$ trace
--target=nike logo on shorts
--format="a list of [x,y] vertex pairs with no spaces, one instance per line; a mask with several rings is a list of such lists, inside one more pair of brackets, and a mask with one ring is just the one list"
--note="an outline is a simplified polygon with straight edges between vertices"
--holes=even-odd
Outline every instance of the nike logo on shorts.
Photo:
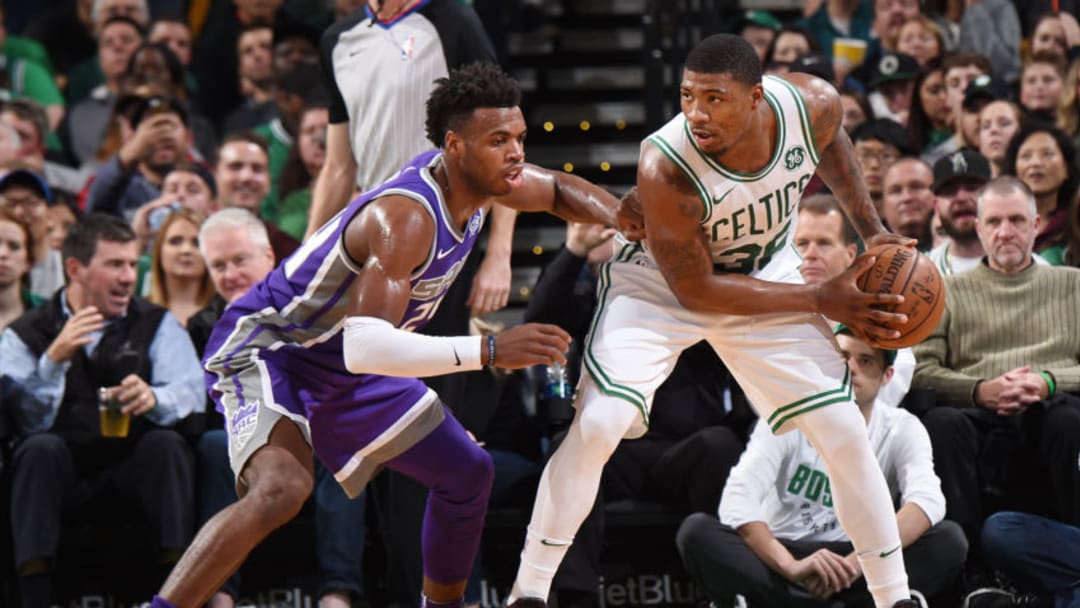
[[558,541],[553,541],[546,539],[540,539],[540,543],[543,545],[557,547],[567,546],[571,543],[569,543]]

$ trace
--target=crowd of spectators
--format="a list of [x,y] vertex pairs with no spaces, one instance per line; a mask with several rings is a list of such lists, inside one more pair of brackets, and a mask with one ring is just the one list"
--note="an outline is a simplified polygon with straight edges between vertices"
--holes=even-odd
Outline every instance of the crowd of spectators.
[[[222,418],[208,408],[198,356],[216,317],[309,235],[313,191],[347,193],[321,173],[373,180],[381,148],[356,146],[342,153],[359,134],[334,115],[340,93],[320,42],[328,26],[384,4],[376,0],[71,0],[0,7],[0,399],[5,461],[1,497],[10,503],[10,557],[20,606],[47,606],[64,596],[52,576],[69,514],[101,498],[134,504],[152,534],[154,555],[140,556],[164,577],[202,523],[234,498]],[[909,465],[887,445],[878,452],[894,490],[899,523],[919,508],[920,532],[904,539],[916,561],[930,539],[937,561],[912,569],[912,581],[943,605],[998,606],[1080,606],[1080,558],[1071,539],[1080,538],[1080,315],[1075,311],[1080,262],[1080,31],[1073,3],[996,0],[817,0],[804,3],[802,14],[747,11],[729,27],[754,45],[769,75],[805,71],[831,82],[841,94],[844,124],[879,214],[891,230],[914,239],[949,279],[946,318],[926,343],[896,353],[880,352],[839,333],[854,374],[869,375],[879,390],[861,399],[872,437],[898,429],[927,448]],[[784,471],[798,466],[770,460],[769,487],[752,486],[764,454],[805,453],[801,440],[751,432],[738,386],[706,344],[689,349],[657,398],[654,426],[643,440],[623,445],[605,472],[602,496],[556,581],[562,606],[596,606],[605,499],[646,498],[688,516],[678,540],[689,571],[719,606],[739,596],[862,606],[870,597],[840,561],[830,584],[814,568],[782,568],[738,536],[770,518],[755,508],[775,500],[774,517],[790,516]],[[446,383],[444,398],[504,467],[497,471],[495,502],[525,506],[556,424],[538,430],[525,413],[536,399],[533,376],[484,374]],[[364,603],[363,556],[367,495],[349,502],[328,471],[318,469],[314,497],[321,602],[334,608]],[[565,323],[581,344],[588,325],[599,264],[610,251],[610,230],[569,225],[565,245],[542,275],[525,317]],[[852,262],[859,245],[813,179],[796,238],[808,284],[840,272]],[[389,520],[397,500],[403,519],[418,502],[404,493],[384,490],[376,503],[390,562],[415,565],[415,558],[394,558],[399,526]],[[784,535],[783,525],[771,531],[805,561],[827,549],[841,560],[849,547],[841,536]],[[99,406],[110,399],[129,404],[133,419],[124,439],[102,438]],[[709,570],[732,560],[745,566],[752,553],[768,567],[719,580]],[[235,577],[212,599],[213,606],[230,607],[243,592]],[[386,597],[416,597],[418,590],[405,583]],[[369,131],[386,118],[366,113]],[[390,574],[387,579],[416,580],[418,573]],[[727,496],[728,470],[737,483]],[[428,2],[404,2],[402,12]]]

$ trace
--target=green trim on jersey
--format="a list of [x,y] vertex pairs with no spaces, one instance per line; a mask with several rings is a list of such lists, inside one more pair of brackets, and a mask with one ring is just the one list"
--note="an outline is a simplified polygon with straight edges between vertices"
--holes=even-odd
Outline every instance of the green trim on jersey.
[[809,149],[812,162],[815,166],[820,163],[820,155],[813,132],[813,128],[808,109],[801,93],[794,85],[781,78],[770,76],[765,76],[779,83],[789,90],[797,106],[803,137],[806,141]]
[[786,122],[782,107],[772,92],[765,90],[765,99],[776,115],[777,125],[777,143],[772,157],[765,167],[752,174],[742,173],[725,167],[699,148],[690,130],[688,121],[684,122],[684,128],[688,141],[698,153],[708,166],[727,179],[744,182],[755,181],[763,177],[772,170],[781,157],[786,145]]
[[703,203],[703,214],[700,221],[703,222],[711,215],[711,197],[707,189],[700,179],[687,162],[672,146],[658,135],[648,137],[648,141],[657,147],[688,179],[697,191]]
[[850,370],[845,367],[845,375],[840,387],[801,399],[776,409],[769,417],[767,421],[774,434],[789,420],[813,410],[832,404],[851,400],[853,391],[850,381]]
[[600,273],[598,295],[598,307],[594,315],[590,328],[584,355],[585,359],[585,368],[602,392],[610,396],[623,399],[638,409],[642,416],[644,426],[648,430],[649,422],[648,412],[645,396],[633,388],[617,384],[612,381],[602,369],[592,352],[592,339],[599,321],[604,311],[607,292],[611,283],[610,268],[613,263],[627,262],[635,253],[642,250],[642,246],[637,243],[626,244],[616,255],[611,262],[603,264]]

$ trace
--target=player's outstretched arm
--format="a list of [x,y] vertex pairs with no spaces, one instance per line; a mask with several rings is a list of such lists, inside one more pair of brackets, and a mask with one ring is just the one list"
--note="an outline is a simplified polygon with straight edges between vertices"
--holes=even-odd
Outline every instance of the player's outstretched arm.
[[620,200],[603,188],[580,177],[563,172],[556,172],[526,163],[522,172],[522,184],[511,193],[495,199],[500,204],[523,211],[545,211],[568,221],[616,226],[617,221],[616,215]]
[[[486,364],[513,369],[557,362],[564,363],[571,336],[559,327],[543,324],[526,324],[499,334],[493,341],[477,336],[436,337],[413,333],[409,326],[412,320],[404,318],[410,301],[412,272],[428,258],[435,228],[434,222],[416,201],[405,197],[388,196],[371,203],[347,226],[344,237],[346,251],[355,263],[361,267],[353,287],[349,315],[344,329],[343,354],[346,367],[351,372],[403,377],[424,377],[479,369]],[[420,320],[426,320],[429,311],[416,311]]]

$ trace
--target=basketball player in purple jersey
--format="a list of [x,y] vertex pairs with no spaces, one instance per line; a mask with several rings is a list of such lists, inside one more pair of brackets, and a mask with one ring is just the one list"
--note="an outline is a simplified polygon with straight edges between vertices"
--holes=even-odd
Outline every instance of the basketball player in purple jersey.
[[477,551],[492,480],[491,457],[476,445],[430,389],[415,377],[479,369],[486,364],[512,369],[564,361],[570,335],[554,325],[525,324],[490,337],[431,337],[413,333],[429,320],[466,259],[493,201],[524,211],[548,211],[570,221],[614,224],[618,199],[582,179],[524,164],[525,127],[517,84],[494,65],[473,64],[440,79],[427,104],[427,133],[440,148],[417,156],[386,183],[358,197],[245,296],[228,307],[212,333],[204,361],[210,393],[225,414],[231,460],[241,499],[207,522],[155,598],[152,606],[193,608],[202,605],[260,541],[298,512],[312,488],[312,450],[319,456],[353,498],[382,466],[410,475],[431,489],[423,526],[424,585],[421,606],[462,606],[465,584]]

